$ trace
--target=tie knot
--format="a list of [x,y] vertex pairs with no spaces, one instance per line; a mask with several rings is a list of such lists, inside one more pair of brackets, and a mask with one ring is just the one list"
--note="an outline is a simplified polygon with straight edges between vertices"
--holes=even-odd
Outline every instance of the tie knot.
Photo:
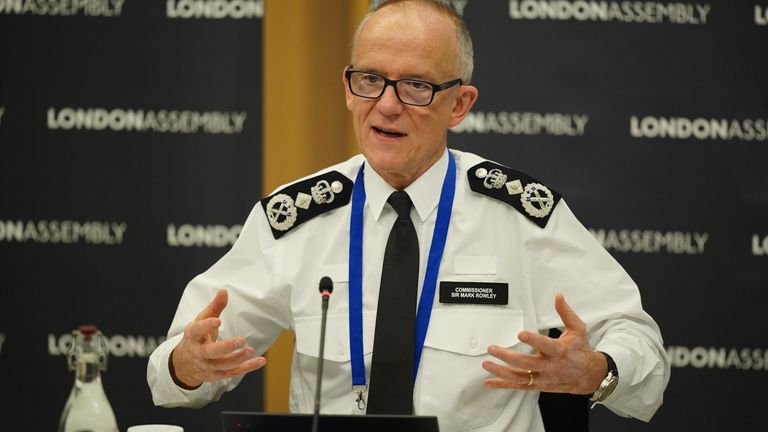
[[394,209],[398,215],[398,219],[406,219],[410,220],[410,210],[412,202],[408,194],[404,191],[394,191],[390,196],[387,201]]

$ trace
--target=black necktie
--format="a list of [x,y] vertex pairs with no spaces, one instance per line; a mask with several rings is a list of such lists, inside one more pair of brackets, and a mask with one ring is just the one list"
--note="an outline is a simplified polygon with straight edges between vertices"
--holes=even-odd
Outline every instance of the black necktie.
[[399,215],[390,232],[385,251],[378,303],[367,412],[371,414],[413,414],[413,363],[415,339],[415,322],[419,268],[419,252],[417,235],[410,217],[411,199],[405,191],[395,191],[389,197],[388,202]]

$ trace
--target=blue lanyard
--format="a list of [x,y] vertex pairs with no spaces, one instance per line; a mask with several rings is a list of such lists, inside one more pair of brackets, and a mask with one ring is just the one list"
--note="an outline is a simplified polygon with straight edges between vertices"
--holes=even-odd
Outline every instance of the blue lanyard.
[[[352,194],[352,210],[350,224],[349,263],[349,318],[352,383],[355,387],[366,385],[363,345],[362,274],[363,270],[363,210],[366,199],[363,176],[365,164],[362,164],[357,175]],[[429,252],[426,271],[416,317],[414,363],[413,373],[415,380],[428,327],[436,288],[438,272],[445,246],[455,192],[456,172],[454,156],[449,152],[449,163],[442,187],[432,241]]]

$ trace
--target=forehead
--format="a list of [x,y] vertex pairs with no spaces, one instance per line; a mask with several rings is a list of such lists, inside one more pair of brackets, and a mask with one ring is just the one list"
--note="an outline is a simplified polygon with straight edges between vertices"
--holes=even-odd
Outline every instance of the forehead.
[[458,45],[455,27],[450,17],[443,13],[425,5],[408,3],[401,3],[380,10],[370,17],[360,30],[355,41],[352,57],[352,62],[356,68],[384,73],[392,78],[405,77],[428,79],[448,79],[454,75],[457,62]]

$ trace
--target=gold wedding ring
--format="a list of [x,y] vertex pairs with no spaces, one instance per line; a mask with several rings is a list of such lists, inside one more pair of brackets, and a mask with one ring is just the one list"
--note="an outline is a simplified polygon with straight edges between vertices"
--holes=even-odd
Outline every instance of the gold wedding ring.
[[527,386],[532,386],[534,382],[534,380],[533,371],[529,370],[527,370],[527,372],[529,376],[529,380],[527,384]]

